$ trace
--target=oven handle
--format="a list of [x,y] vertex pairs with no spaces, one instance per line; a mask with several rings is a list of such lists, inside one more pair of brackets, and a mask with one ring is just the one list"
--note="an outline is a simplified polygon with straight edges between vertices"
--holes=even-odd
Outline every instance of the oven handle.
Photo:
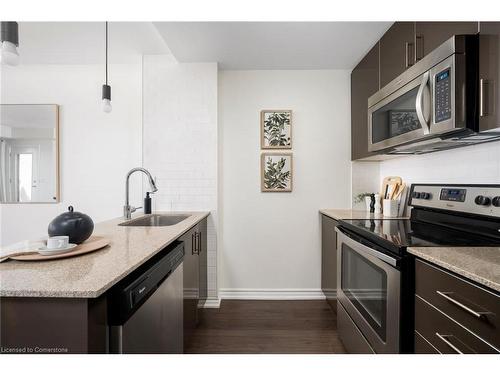
[[361,243],[354,240],[345,234],[341,228],[337,227],[335,229],[341,237],[343,242],[347,244],[357,250],[360,250],[393,266],[397,268],[397,260],[385,254],[375,250]]
[[430,126],[425,117],[423,111],[423,105],[422,100],[423,98],[424,90],[427,86],[429,81],[429,71],[426,71],[423,75],[422,81],[416,96],[416,111],[418,119],[421,124],[423,129],[424,135],[430,135]]

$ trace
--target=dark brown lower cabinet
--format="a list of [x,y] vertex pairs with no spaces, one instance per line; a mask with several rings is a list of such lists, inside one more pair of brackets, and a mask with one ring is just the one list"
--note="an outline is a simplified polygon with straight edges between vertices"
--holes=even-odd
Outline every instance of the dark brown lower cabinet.
[[207,220],[205,219],[180,237],[179,240],[184,242],[185,247],[184,268],[183,279],[184,277],[183,312],[184,338],[184,350],[190,345],[191,339],[199,321],[199,308],[202,307],[207,297]]
[[0,345],[2,353],[50,353],[54,354],[61,353],[81,354],[88,353],[107,353],[107,305],[105,297],[93,299],[71,298],[1,297],[0,302],[0,314],[1,318],[0,325]]
[[462,277],[449,272],[429,263],[416,259],[415,264],[416,289],[415,302],[415,353],[428,353],[432,350],[442,353],[466,354],[471,353],[500,353],[500,295],[477,285]]
[[439,351],[422,336],[416,331],[415,332],[415,352],[421,354],[440,354]]
[[325,215],[322,215],[322,260],[321,283],[321,287],[327,301],[335,312],[337,309],[336,297],[337,279],[337,237],[335,229],[338,224],[337,221]]

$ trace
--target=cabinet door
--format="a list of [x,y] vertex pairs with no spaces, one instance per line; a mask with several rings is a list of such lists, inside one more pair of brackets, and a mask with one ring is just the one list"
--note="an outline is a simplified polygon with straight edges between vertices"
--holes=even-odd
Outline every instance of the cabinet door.
[[480,130],[483,131],[500,127],[500,97],[499,93],[500,83],[500,22],[480,22],[480,65],[479,69],[480,81],[480,108],[479,112],[480,118]]
[[454,35],[467,34],[476,34],[478,31],[478,22],[416,22],[415,28],[416,32],[416,60],[418,61]]
[[183,264],[183,298],[184,350],[189,346],[191,338],[198,322],[198,315],[199,285],[199,258],[195,249],[194,244],[195,228],[194,228],[182,235],[180,240],[184,242],[185,254]]
[[414,22],[396,22],[391,27],[380,39],[380,87],[384,86],[402,73],[415,62],[414,49],[414,26]]
[[379,90],[379,44],[377,43],[368,53],[354,69],[351,74],[351,159],[354,160],[360,159],[370,155],[368,151],[368,117],[367,112],[368,98]]
[[337,237],[335,229],[338,223],[337,221],[327,216],[322,215],[322,263],[321,284],[322,290],[330,306],[336,311],[336,300],[337,276]]
[[205,302],[207,298],[208,292],[208,281],[207,279],[208,275],[207,252],[207,221],[206,219],[198,224],[197,228],[198,234],[198,238],[199,276],[199,305],[202,306]]

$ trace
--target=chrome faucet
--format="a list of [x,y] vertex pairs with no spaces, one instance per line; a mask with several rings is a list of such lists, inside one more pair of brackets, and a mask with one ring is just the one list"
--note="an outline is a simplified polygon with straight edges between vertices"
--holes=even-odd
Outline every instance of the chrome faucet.
[[144,168],[139,167],[131,169],[126,176],[125,192],[126,198],[125,196],[124,215],[124,219],[131,219],[131,214],[141,207],[136,207],[130,206],[129,201],[129,180],[131,175],[135,172],[139,171],[145,173],[148,178],[151,189],[151,193],[155,193],[158,189],[156,186],[155,182],[149,171]]

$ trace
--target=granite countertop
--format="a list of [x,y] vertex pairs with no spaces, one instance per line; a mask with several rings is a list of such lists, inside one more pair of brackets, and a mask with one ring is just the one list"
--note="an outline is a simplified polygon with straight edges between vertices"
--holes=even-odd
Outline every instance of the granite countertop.
[[416,256],[462,276],[494,290],[500,293],[500,247],[409,247],[407,251]]
[[394,219],[409,218],[407,217],[392,217],[394,218],[384,217],[382,213],[377,213],[377,214],[362,210],[344,209],[320,209],[319,212],[324,215],[336,220],[349,219]]
[[[16,261],[10,260],[0,264],[0,296],[25,297],[55,297],[78,298],[94,298],[98,297],[157,253],[167,245],[171,243],[209,215],[209,212],[165,212],[165,214],[187,214],[192,215],[176,225],[160,227],[140,227],[118,226],[124,219],[118,218],[96,224],[93,235],[106,236],[111,240],[110,245],[104,249],[84,255],[56,260],[38,261]],[[135,218],[143,215],[138,213]]]

